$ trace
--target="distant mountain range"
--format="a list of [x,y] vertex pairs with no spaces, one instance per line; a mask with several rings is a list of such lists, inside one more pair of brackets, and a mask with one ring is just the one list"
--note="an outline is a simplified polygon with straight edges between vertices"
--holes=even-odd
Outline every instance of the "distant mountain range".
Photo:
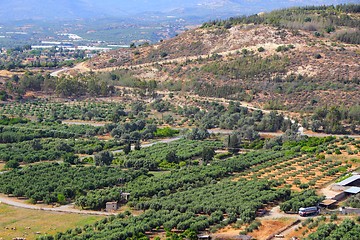
[[65,20],[82,18],[86,19],[90,18],[97,19],[110,17],[115,18],[124,18],[135,17],[144,14],[152,14],[160,16],[165,16],[169,15],[181,18],[192,17],[196,17],[202,20],[212,19],[237,15],[251,14],[263,11],[269,11],[274,9],[295,6],[332,4],[349,3],[358,3],[358,0],[278,0],[200,0],[134,0],[130,1],[118,0],[35,0],[14,0],[8,1],[0,0],[0,22],[4,22],[20,20]]

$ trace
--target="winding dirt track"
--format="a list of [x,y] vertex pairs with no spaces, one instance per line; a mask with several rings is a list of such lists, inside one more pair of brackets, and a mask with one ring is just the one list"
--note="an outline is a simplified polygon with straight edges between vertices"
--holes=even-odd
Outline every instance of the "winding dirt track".
[[13,197],[8,197],[1,194],[0,197],[0,203],[10,205],[16,207],[35,210],[37,210],[48,211],[53,212],[72,213],[88,215],[102,215],[106,216],[115,215],[115,213],[102,212],[98,211],[94,211],[82,210],[74,209],[72,204],[62,206],[58,207],[42,207],[30,204],[28,204],[24,202],[20,202]]

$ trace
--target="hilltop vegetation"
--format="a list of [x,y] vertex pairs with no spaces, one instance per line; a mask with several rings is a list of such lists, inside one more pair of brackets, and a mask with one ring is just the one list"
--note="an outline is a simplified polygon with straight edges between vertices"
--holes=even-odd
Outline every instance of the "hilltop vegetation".
[[359,78],[358,63],[360,58],[359,51],[360,22],[359,5],[347,5],[294,8],[275,11],[263,14],[212,21],[203,24],[201,28],[190,30],[172,39],[151,46],[145,45],[103,54],[87,63],[88,68],[101,70],[110,67],[120,67],[138,81],[146,81],[158,79],[158,86],[175,91],[191,91],[202,96],[213,96],[253,102],[267,108],[311,112],[319,107],[335,105],[351,106],[358,104]]
[[324,36],[336,31],[338,29],[343,30],[335,36],[335,39],[348,43],[359,44],[360,36],[360,21],[359,16],[350,14],[356,14],[360,13],[360,9],[359,5],[351,4],[346,5],[328,6],[312,6],[274,11],[272,12],[259,15],[253,15],[249,17],[231,18],[227,20],[213,21],[203,24],[201,28],[206,28],[213,27],[229,29],[233,26],[241,24],[264,24],[294,30],[304,30],[314,32],[314,36]]

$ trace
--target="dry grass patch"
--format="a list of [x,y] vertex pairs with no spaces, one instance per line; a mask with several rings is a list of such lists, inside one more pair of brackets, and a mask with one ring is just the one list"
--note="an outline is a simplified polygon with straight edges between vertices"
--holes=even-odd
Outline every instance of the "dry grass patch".
[[0,171],[3,171],[5,167],[5,162],[1,162],[0,160]]
[[36,233],[46,234],[44,233],[53,234],[65,231],[70,228],[81,227],[87,224],[91,224],[105,217],[100,216],[86,215],[63,213],[49,212],[18,208],[3,204],[0,204],[0,235],[4,240],[11,239],[18,237],[23,237],[29,240],[35,239],[40,235]]

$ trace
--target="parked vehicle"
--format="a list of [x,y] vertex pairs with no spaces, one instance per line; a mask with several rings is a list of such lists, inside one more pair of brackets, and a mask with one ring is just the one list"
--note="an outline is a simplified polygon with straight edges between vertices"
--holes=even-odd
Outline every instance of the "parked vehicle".
[[299,215],[303,217],[306,216],[310,215],[314,215],[320,213],[320,209],[317,207],[315,206],[311,206],[313,207],[309,207],[301,208],[299,210]]

